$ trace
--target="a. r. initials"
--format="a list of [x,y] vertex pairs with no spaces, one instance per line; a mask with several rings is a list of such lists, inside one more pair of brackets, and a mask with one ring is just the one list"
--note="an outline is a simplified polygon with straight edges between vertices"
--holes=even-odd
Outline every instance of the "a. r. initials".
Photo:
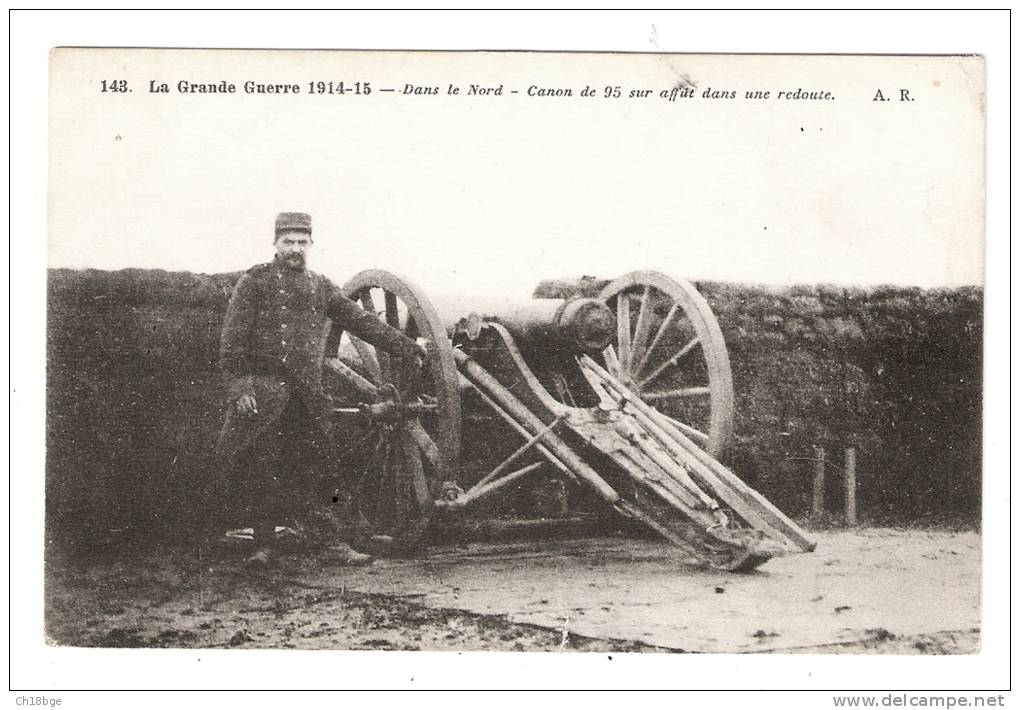
[[[902,102],[906,101],[911,102],[915,100],[909,96],[910,89],[899,89],[899,101]],[[882,90],[878,89],[872,101],[881,102],[886,102],[892,100],[883,94]]]

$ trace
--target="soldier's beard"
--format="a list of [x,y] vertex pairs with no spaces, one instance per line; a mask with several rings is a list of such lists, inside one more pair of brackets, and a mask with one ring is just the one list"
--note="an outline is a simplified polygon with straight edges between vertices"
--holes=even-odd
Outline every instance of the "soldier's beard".
[[303,269],[305,266],[306,260],[304,255],[299,253],[293,253],[291,254],[281,255],[280,258],[285,266],[292,269]]

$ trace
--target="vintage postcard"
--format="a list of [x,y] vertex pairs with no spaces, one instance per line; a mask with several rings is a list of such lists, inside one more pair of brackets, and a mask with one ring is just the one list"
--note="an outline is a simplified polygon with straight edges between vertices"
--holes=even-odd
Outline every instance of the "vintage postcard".
[[655,653],[972,654],[980,652],[985,186],[985,60],[979,56],[867,56],[55,48],[50,52],[45,631],[48,644],[63,647]]

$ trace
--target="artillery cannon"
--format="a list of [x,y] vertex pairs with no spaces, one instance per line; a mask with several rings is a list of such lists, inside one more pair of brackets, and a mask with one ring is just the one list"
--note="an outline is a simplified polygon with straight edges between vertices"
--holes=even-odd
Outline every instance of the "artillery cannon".
[[[370,270],[357,274],[343,288],[345,294],[428,348],[428,358],[422,369],[407,367],[397,359],[336,328],[328,340],[326,365],[343,399],[357,398],[358,406],[335,407],[337,416],[355,417],[366,427],[365,447],[369,452],[353,485],[359,512],[374,532],[412,546],[436,518],[460,514],[542,469],[592,494],[603,508],[640,524],[687,551],[701,564],[729,570],[751,570],[777,554],[813,550],[815,543],[802,529],[718,461],[732,433],[733,391],[729,361],[721,331],[706,301],[691,284],[651,271],[635,271],[607,284],[595,298],[535,299],[524,302],[454,298],[429,299],[411,282],[386,271]],[[462,432],[473,421],[464,414],[481,407],[498,419],[521,444],[489,471],[465,481],[461,450]]]

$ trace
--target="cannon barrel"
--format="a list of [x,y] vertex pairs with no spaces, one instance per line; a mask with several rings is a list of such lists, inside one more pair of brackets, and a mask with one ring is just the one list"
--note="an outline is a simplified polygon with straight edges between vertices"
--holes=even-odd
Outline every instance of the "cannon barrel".
[[610,344],[616,329],[615,316],[605,303],[593,298],[512,300],[495,297],[438,296],[432,299],[450,337],[459,332],[466,333],[470,339],[476,338],[485,321],[493,321],[502,324],[517,337],[525,341],[544,340],[557,340],[565,343],[573,349],[584,352],[599,352]]

